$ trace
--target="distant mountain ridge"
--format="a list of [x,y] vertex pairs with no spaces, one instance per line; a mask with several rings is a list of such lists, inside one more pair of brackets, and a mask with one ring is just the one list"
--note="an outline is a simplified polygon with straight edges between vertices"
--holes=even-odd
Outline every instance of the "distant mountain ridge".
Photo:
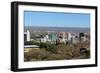
[[50,31],[63,32],[61,31],[66,32],[73,32],[77,33],[82,32],[90,32],[90,28],[86,28],[76,27],[38,27],[34,26],[36,27],[32,26],[24,26],[24,31],[29,30],[30,32],[35,31]]

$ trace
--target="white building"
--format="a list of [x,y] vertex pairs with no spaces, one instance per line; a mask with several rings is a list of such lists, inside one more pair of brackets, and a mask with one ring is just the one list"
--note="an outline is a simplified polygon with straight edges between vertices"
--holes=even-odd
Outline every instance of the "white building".
[[78,34],[72,32],[68,32],[68,35],[67,40],[72,43],[74,43],[72,44],[78,43]]
[[49,36],[47,35],[43,36],[45,37],[40,38],[41,42],[45,42],[49,41]]
[[89,33],[80,33],[79,37],[81,42],[89,41],[90,40],[90,36]]
[[72,37],[72,33],[68,32],[68,36],[67,40],[70,41]]
[[28,29],[25,33],[24,31],[24,41],[30,41],[30,33]]
[[24,45],[24,52],[28,52],[32,50],[33,49],[39,49],[39,46],[35,45]]

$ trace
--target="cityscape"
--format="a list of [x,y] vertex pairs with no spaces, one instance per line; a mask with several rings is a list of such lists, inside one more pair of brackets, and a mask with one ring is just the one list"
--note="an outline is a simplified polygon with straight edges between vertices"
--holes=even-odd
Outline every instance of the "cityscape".
[[[26,25],[24,27],[24,60],[25,62],[34,61],[41,61],[58,60],[64,60],[81,59],[89,59],[90,57],[90,28],[88,27],[89,25],[82,27],[84,25],[81,25],[81,27],[76,27],[78,26],[80,25],[74,25],[75,27],[71,27],[71,26],[69,28],[69,24],[67,27],[64,23],[65,27],[60,25],[59,23],[56,27],[56,25],[52,25],[48,24],[48,26],[46,25],[45,24],[43,20],[40,25],[41,26],[37,25],[33,25],[34,22],[35,24],[35,22],[32,16],[33,15],[31,14],[35,12],[30,13],[31,12],[25,12],[26,14],[26,18],[25,16],[26,20],[28,17],[28,21],[25,21]],[[40,13],[38,14],[38,12],[37,13],[37,18],[38,20],[40,17],[38,18],[38,16],[39,14],[43,14],[42,15],[46,14],[46,15],[48,14],[48,21],[49,23],[49,19],[50,21],[52,20],[50,19],[49,18],[52,16],[53,18],[55,13],[51,14],[49,12],[49,14],[43,13],[44,14]],[[58,21],[61,17],[61,15],[60,17],[58,13],[59,18],[57,19]],[[85,22],[85,20],[81,20],[84,22]],[[31,23],[31,25],[30,25],[27,23]],[[85,15],[80,15],[80,16],[84,16]],[[64,21],[65,22],[67,23],[67,21]],[[62,14],[61,14],[62,16],[64,15]],[[66,18],[62,19],[64,20]],[[59,20],[57,23],[59,22],[60,24]],[[77,20],[76,24],[78,22]],[[40,23],[39,21],[38,25]],[[88,21],[87,24],[89,24]],[[35,14],[36,15],[36,11]],[[71,15],[70,13],[69,15]],[[67,14],[66,16],[68,16]],[[45,16],[41,16],[43,17]],[[43,25],[42,23],[43,21]],[[56,23],[55,21],[54,23]],[[72,25],[73,26],[74,23]],[[77,15],[79,16],[78,14]]]

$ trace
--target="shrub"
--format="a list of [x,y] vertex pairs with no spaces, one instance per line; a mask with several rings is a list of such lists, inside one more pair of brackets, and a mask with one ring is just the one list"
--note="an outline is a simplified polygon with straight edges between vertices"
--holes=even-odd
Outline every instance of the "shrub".
[[40,43],[40,48],[47,48],[47,45],[49,44],[45,43]]
[[40,60],[44,60],[51,54],[43,49],[33,49],[27,53],[24,54],[24,56],[26,60],[27,61]]
[[58,54],[52,54],[47,58],[45,59],[48,60],[62,60],[66,59],[66,55]]
[[48,44],[46,50],[52,53],[57,53],[58,49],[56,45],[52,44]]

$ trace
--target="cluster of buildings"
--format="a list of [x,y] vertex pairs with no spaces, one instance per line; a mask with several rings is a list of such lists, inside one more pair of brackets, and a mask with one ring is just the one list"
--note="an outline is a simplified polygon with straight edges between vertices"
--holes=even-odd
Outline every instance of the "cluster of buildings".
[[[35,32],[34,31],[35,35],[34,34],[32,38],[31,39],[31,35],[29,30],[28,29],[25,33],[24,31],[24,41],[30,41],[34,40],[40,42],[48,42],[57,44],[58,43],[66,43],[64,44],[68,43],[72,43],[75,44],[75,43],[89,41],[90,39],[90,34],[88,33],[81,33],[67,32],[58,32],[52,31],[48,31],[45,33],[40,34],[36,33],[39,31]],[[41,32],[40,30],[39,32]]]

